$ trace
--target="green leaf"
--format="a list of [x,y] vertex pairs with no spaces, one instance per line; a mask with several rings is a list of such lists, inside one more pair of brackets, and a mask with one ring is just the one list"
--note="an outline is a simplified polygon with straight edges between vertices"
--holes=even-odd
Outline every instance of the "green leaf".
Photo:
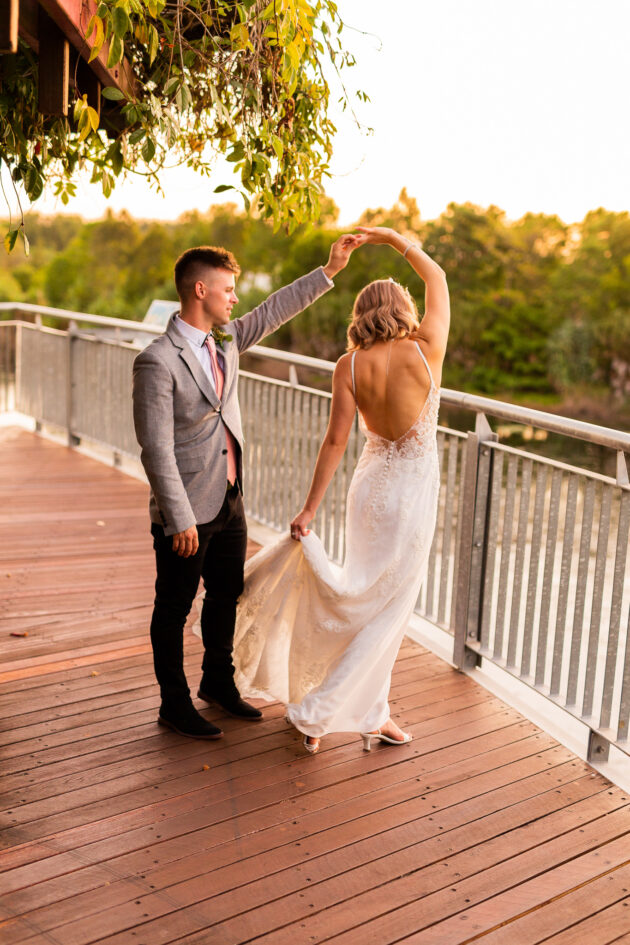
[[149,164],[153,158],[155,154],[156,149],[154,140],[149,137],[147,137],[142,147],[142,156],[145,162]]
[[37,170],[31,164],[27,170],[24,179],[24,183],[25,189],[30,199],[30,197],[39,176]]
[[33,202],[37,200],[41,195],[43,191],[44,187],[44,180],[41,174],[37,173],[32,187],[28,193],[29,199]]
[[129,135],[129,140],[130,144],[134,145],[144,138],[146,133],[144,128],[138,128]]
[[111,68],[119,63],[123,57],[124,49],[123,43],[119,36],[115,35],[111,38],[111,42],[107,62],[107,68]]
[[113,171],[116,176],[119,175],[123,167],[123,156],[120,141],[115,141],[110,146],[106,154],[106,160],[110,162]]
[[149,26],[148,41],[148,47],[150,64],[153,64],[159,48],[159,37],[156,28],[152,25]]
[[85,36],[88,41],[93,30],[95,31],[94,44],[98,43],[100,38],[102,42],[103,35],[104,33],[103,22],[101,18],[95,14],[91,18],[87,27]]
[[99,125],[99,117],[98,113],[95,109],[90,106],[88,106],[87,110],[89,122],[93,131],[97,132]]
[[186,84],[182,83],[178,89],[175,98],[175,102],[177,107],[180,112],[185,112],[190,106],[192,102],[192,97]]
[[89,134],[91,130],[90,118],[88,108],[86,105],[81,112],[78,123],[79,133],[79,140],[85,140]]
[[245,150],[242,141],[237,141],[232,149],[228,155],[227,154],[226,160],[233,163],[241,161],[245,156]]
[[283,156],[284,151],[284,147],[282,141],[276,135],[272,135],[271,140],[272,146],[274,150],[279,161],[281,161]]
[[15,246],[18,234],[18,229],[8,231],[4,238],[4,245],[7,253],[11,253]]
[[91,33],[94,29],[94,40],[88,62],[93,61],[99,54],[102,48],[105,39],[103,19],[95,13],[90,20],[86,33],[86,38],[90,36]]
[[235,189],[233,185],[219,185],[214,189],[214,193],[221,193],[226,191]]
[[103,88],[101,93],[103,97],[109,100],[114,101],[119,101],[125,99],[124,93],[118,88],[114,86],[109,86],[104,88]]
[[233,26],[230,31],[230,40],[235,49],[244,49],[252,46],[249,37],[249,33],[247,25],[244,23],[238,23]]
[[181,77],[177,76],[172,76],[168,81],[164,87],[163,92],[164,96],[170,96],[178,88],[181,83]]
[[24,247],[25,255],[29,257],[30,251],[30,244],[25,231],[24,226],[20,227],[20,234],[22,238]]
[[124,37],[129,28],[129,18],[127,13],[123,7],[119,5],[113,8],[111,15],[112,25],[115,36],[120,38]]
[[91,50],[88,62],[91,62],[97,58],[100,54],[104,41],[104,34],[100,40],[95,43]]

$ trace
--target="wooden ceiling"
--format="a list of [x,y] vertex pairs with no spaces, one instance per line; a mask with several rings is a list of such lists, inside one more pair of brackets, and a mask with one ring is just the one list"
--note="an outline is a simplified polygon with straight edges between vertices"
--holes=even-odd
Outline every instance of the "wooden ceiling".
[[102,105],[109,112],[117,111],[115,104],[101,99],[101,87],[114,86],[128,94],[133,90],[133,79],[126,60],[111,69],[106,68],[109,44],[105,43],[98,57],[88,64],[90,49],[85,39],[87,25],[97,6],[92,0],[0,0],[0,54],[3,62],[18,51],[18,38],[22,39],[39,58],[39,109],[45,115],[67,115],[71,90],[88,96],[88,101],[100,114]]

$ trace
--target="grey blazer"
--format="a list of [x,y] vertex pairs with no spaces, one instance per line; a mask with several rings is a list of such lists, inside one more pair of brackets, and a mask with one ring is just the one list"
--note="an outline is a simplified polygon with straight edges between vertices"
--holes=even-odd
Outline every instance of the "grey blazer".
[[[212,521],[220,511],[226,492],[227,470],[224,424],[228,427],[242,449],[243,439],[237,388],[239,355],[305,308],[332,286],[321,267],[276,292],[251,312],[230,322],[226,328],[234,340],[224,343],[224,387],[221,402],[186,340],[177,330],[171,317],[165,331],[135,358],[133,369],[133,407],[136,436],[141,447],[141,459],[151,487],[150,508],[151,522],[163,525],[166,535],[178,533],[194,525]],[[242,464],[239,449],[239,479],[242,483]]]

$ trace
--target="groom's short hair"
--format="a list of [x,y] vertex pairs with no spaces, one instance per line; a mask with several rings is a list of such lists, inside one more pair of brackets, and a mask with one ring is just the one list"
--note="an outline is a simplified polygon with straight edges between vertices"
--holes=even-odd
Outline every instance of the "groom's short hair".
[[175,263],[174,272],[175,286],[180,297],[186,294],[198,280],[203,278],[203,272],[209,268],[225,269],[239,276],[241,270],[234,255],[229,251],[221,247],[205,246],[191,248],[182,253]]

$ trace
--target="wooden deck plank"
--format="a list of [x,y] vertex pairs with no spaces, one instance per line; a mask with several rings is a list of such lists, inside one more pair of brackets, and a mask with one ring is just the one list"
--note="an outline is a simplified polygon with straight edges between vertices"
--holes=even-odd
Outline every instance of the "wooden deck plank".
[[[568,936],[565,945],[582,941],[586,943],[592,939],[586,928],[582,928],[580,935],[576,934],[576,916],[582,916],[582,922],[593,919],[597,928],[601,917],[613,915],[625,922],[620,931],[630,928],[630,864],[590,881],[587,885],[571,891],[565,895],[513,919],[483,938],[484,945],[537,945],[542,942],[553,942],[559,945],[558,936],[566,932]],[[596,938],[604,944],[608,940]]]
[[[390,945],[395,942],[407,945],[459,945],[463,937],[480,934],[513,914],[562,894],[615,867],[627,863],[628,844],[627,839],[628,816],[625,811],[621,823],[614,821],[617,812],[604,819],[610,827],[600,835],[600,821],[592,828],[580,828],[578,837],[561,837],[507,860],[496,863],[479,859],[478,851],[474,850],[449,859],[445,868],[441,862],[424,869],[421,876],[410,876],[346,900],[339,906],[328,907],[324,912],[304,918],[299,924],[299,933],[310,942],[322,942],[333,937],[338,944]],[[231,929],[232,945],[244,941],[283,943],[296,941],[297,927],[288,926],[265,935],[256,936],[258,915],[244,915]],[[559,859],[560,865],[549,868],[549,855]],[[217,945],[227,945],[229,938],[215,938]],[[181,937],[189,945],[201,939]],[[103,939],[109,945],[113,945],[113,940]]]
[[[401,749],[378,748],[366,755],[356,737],[343,732],[326,738],[318,755],[306,757],[279,704],[265,707],[265,720],[254,725],[227,718],[215,707],[202,709],[225,728],[226,738],[213,744],[186,740],[155,725],[158,700],[147,633],[153,590],[153,565],[143,485],[70,450],[26,433],[0,431],[0,752],[4,774],[1,791],[0,938],[12,944],[217,945],[305,943],[461,945],[472,940],[495,945],[621,944],[627,933],[629,805],[625,794],[470,680],[408,640],[401,649],[393,677],[391,705],[399,722],[415,734],[412,744]],[[186,667],[193,685],[199,673],[201,643],[187,632]]]
[[[83,771],[52,780],[41,782],[29,788],[28,798],[20,801],[19,809],[48,797],[59,795],[68,795],[71,806],[77,803],[79,798],[76,792],[98,783],[103,787],[111,781],[117,781],[118,792],[122,793],[123,783],[121,779],[130,778],[125,784],[132,789],[147,777],[166,781],[173,777],[179,777],[186,773],[187,767],[183,759],[168,761],[155,767],[155,759],[134,758],[121,764],[116,764]],[[147,707],[155,712],[155,698],[153,692],[147,692],[148,687],[140,692],[146,693],[146,698],[137,701],[111,705],[94,713],[97,721],[99,712],[106,712],[108,717],[118,711],[118,718],[123,722],[131,712],[140,707]],[[475,705],[488,701],[480,694],[477,699],[457,697],[448,701],[454,709],[471,708]],[[5,795],[10,789],[12,793],[19,784],[17,780],[9,785],[1,784],[0,805],[6,800]],[[276,737],[274,745],[266,743],[267,759],[269,764],[269,751],[287,743],[283,734]],[[242,754],[247,753],[246,761],[248,769],[255,769],[257,761],[251,758],[249,748],[245,743],[242,747]],[[234,749],[231,753],[231,772],[236,774]],[[200,745],[194,755],[205,757],[205,750]],[[6,733],[9,738],[19,738],[19,733]],[[30,780],[28,773],[22,782],[23,787]],[[68,722],[67,718],[61,718],[59,723]],[[147,769],[151,769],[148,775],[144,773]]]
[[[240,914],[244,897],[251,909],[261,907],[293,892],[293,909],[301,910],[300,893],[308,889],[310,900],[317,898],[328,903],[334,901],[333,887],[341,885],[346,896],[349,884],[349,872],[353,870],[355,883],[381,882],[385,865],[394,876],[410,862],[417,870],[424,858],[429,863],[437,856],[449,855],[478,844],[492,836],[505,833],[513,827],[566,803],[567,797],[558,798],[556,792],[547,792],[546,804],[539,805],[537,796],[521,806],[511,805],[508,815],[475,821],[473,830],[469,822],[445,837],[443,823],[436,827],[430,814],[411,824],[383,830],[383,819],[373,818],[372,827],[381,831],[350,846],[338,830],[340,846],[315,854],[311,837],[306,852],[294,847],[290,859],[278,851],[263,860],[257,857],[223,870],[212,869],[212,883],[208,883],[207,862],[194,879],[182,880],[182,871],[172,868],[166,871],[151,871],[143,877],[154,888],[163,891],[140,896],[137,888],[131,892],[127,881],[111,884],[107,891],[110,905],[119,904],[108,925],[109,930],[134,926],[140,905],[143,917],[167,914],[185,906],[203,902],[209,898],[214,924]],[[57,906],[31,913],[31,918],[41,928],[55,928],[64,914],[75,914],[78,906],[84,915],[102,910],[102,892],[82,897],[81,902],[64,900],[65,910]],[[575,823],[586,823],[601,807],[599,798],[559,813],[557,830],[566,825],[572,812]],[[283,922],[288,918],[291,903],[284,897],[281,904]],[[300,859],[307,853],[309,857],[308,877],[301,867]],[[135,899],[122,909],[120,903]],[[104,930],[102,920],[99,925],[101,935]],[[432,834],[432,840],[426,840],[426,833]]]
[[[487,815],[487,835],[503,823],[503,815],[495,812],[495,803],[488,793],[469,802],[443,807],[436,792],[428,805],[426,796],[384,808],[343,823],[329,826],[325,817],[320,820],[318,833],[310,836],[304,848],[301,839],[286,843],[286,837],[274,838],[269,832],[265,850],[256,836],[254,846],[242,838],[225,844],[213,853],[212,891],[215,896],[232,888],[298,865],[307,854],[311,860],[327,857],[336,852],[362,859],[364,845],[376,844],[382,857],[388,845],[392,849],[409,844],[419,837],[444,836],[440,831],[455,831]],[[13,889],[22,891],[22,898],[16,893],[12,899],[12,908],[16,911],[20,900],[30,909],[78,894],[86,885],[86,877],[91,889],[109,881],[108,898],[109,902],[124,901],[126,879],[120,884],[114,883],[112,866],[99,863],[91,870],[77,871],[39,884],[35,892],[30,885],[41,873],[42,867],[39,863],[7,876]],[[207,873],[209,849],[204,849],[193,855],[190,848],[184,858],[175,848],[167,858],[165,844],[159,844],[135,857],[116,858],[116,870],[123,870],[125,876],[142,876],[151,889],[162,889]],[[523,783],[516,802],[513,793],[504,795],[512,816],[519,822],[596,794],[601,787],[587,777],[565,782],[561,790],[549,789],[548,780],[534,776]],[[159,857],[158,865],[146,866],[152,852]],[[389,829],[383,825],[394,819],[396,826]],[[99,893],[93,900],[97,906],[101,899]],[[0,876],[0,890],[7,888]],[[80,907],[85,913],[87,903]],[[355,846],[348,851],[350,842]]]
[[[156,865],[164,865],[184,857],[198,855],[202,860],[210,849],[214,866],[233,862],[229,845],[236,835],[230,822],[192,831],[186,822],[163,823],[159,840],[145,829],[132,831],[127,834],[73,847],[65,843],[68,852],[58,852],[60,841],[29,845],[4,854],[5,865],[14,867],[7,875],[9,885],[17,881],[17,888],[29,881],[27,864],[32,864],[38,876],[45,878],[75,869],[77,864],[96,863],[119,857],[125,869],[135,867],[142,873]],[[323,810],[264,828],[254,822],[246,833],[248,824],[241,820],[237,833],[236,857],[253,856],[290,842],[301,843],[304,838],[323,829],[345,825],[418,797],[417,780],[413,778],[407,782],[364,795],[356,801],[352,798]],[[522,790],[529,791],[534,777],[542,778],[547,785],[542,791],[579,777],[581,771],[575,761],[566,762],[558,747],[546,750],[539,734],[515,744],[491,753],[493,764],[507,768],[503,775],[504,789],[519,797]],[[466,765],[459,763],[442,772],[438,783],[433,786],[431,801],[437,809],[459,803],[487,789],[487,782],[466,780]],[[518,762],[523,759],[516,768],[509,766]],[[539,765],[532,760],[539,756]]]
[[[210,795],[207,789],[205,772],[190,776],[183,792],[167,782],[128,796],[122,795],[111,799],[107,807],[107,819],[103,820],[104,808],[98,799],[89,804],[67,812],[46,815],[35,821],[20,825],[16,812],[5,815],[9,826],[0,832],[0,846],[46,837],[89,824],[92,831],[97,832],[102,823],[109,830],[113,823],[145,823],[153,818],[156,810],[169,819],[194,810],[201,819],[227,815],[241,816],[276,805],[279,800],[288,800],[296,793],[292,780],[281,780],[286,773],[282,769],[277,778],[264,778],[260,770],[254,780],[249,774],[241,779],[231,779],[214,784]],[[349,762],[345,765],[335,764],[321,770],[327,754],[332,754],[332,746],[320,754],[321,764],[311,769],[311,782],[315,777],[316,770],[322,772],[317,781],[322,791],[299,797],[301,805],[321,802],[310,799],[327,789],[332,794],[347,791],[348,778],[352,778],[352,790],[365,790],[366,775],[354,776],[356,770],[387,768],[394,763],[381,762],[382,752],[367,761]],[[459,726],[424,739],[440,747],[487,735],[499,728],[514,724],[517,714],[501,709],[486,720]],[[106,733],[103,742],[112,738],[133,738],[135,733],[141,736],[155,726],[153,712],[150,720],[134,719],[122,732]],[[80,745],[74,743],[61,748],[81,752]],[[412,731],[421,727],[405,721],[405,725]],[[395,764],[403,763],[402,749]],[[84,743],[89,746],[95,739],[85,738]],[[209,749],[207,759],[211,763],[212,753]],[[350,740],[354,747],[358,741],[355,737]],[[265,722],[258,722],[256,727],[261,729]],[[340,745],[341,739],[335,739],[335,745]],[[384,772],[383,777],[389,778],[390,774]],[[291,756],[296,749],[288,749]]]

